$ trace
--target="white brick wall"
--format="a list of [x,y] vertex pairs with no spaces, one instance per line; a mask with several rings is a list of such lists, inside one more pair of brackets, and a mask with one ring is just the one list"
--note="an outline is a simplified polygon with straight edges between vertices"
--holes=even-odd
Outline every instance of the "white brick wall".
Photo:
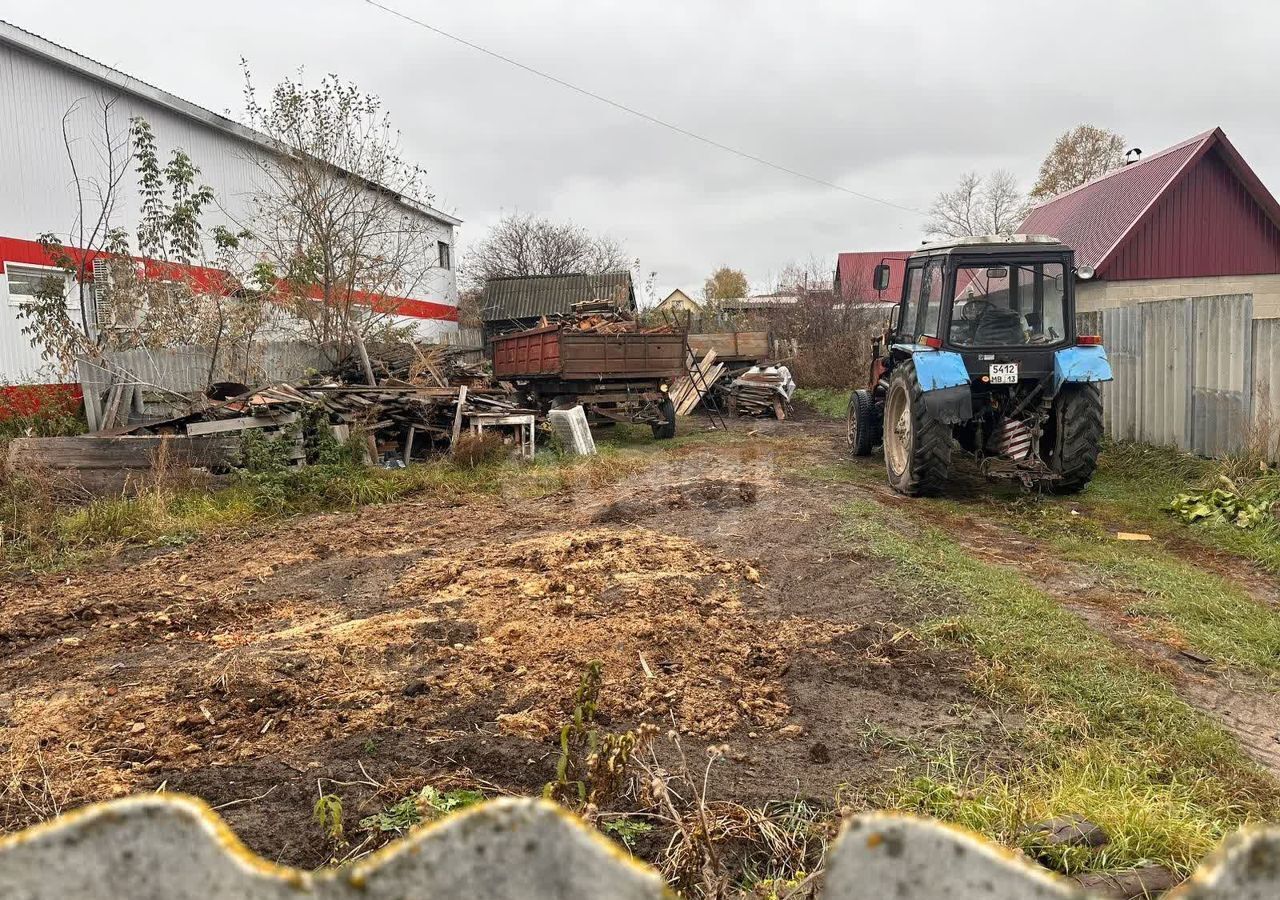
[[1280,274],[1223,276],[1110,282],[1106,281],[1077,282],[1077,309],[1082,312],[1124,307],[1156,300],[1206,296],[1249,294],[1253,296],[1255,319],[1280,317]]

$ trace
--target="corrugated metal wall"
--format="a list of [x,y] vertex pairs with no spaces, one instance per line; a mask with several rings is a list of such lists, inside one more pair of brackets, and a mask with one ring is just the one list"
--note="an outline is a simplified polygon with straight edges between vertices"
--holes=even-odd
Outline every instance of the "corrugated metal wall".
[[1251,386],[1254,432],[1252,437],[1260,443],[1266,442],[1271,459],[1280,459],[1280,319],[1257,319],[1253,323],[1251,347],[1251,363],[1252,369]]
[[1239,447],[1250,420],[1252,388],[1252,297],[1248,295],[1229,295],[1189,300],[1192,316],[1192,382],[1190,416],[1194,452],[1206,456],[1222,456]]
[[133,404],[129,422],[159,419],[183,413],[189,406],[180,395],[201,393],[210,382],[225,381],[259,384],[299,379],[310,370],[324,369],[332,362],[320,347],[302,342],[273,342],[256,345],[253,360],[221,358],[210,375],[211,354],[208,349],[200,347],[173,349],[138,349],[108,352],[101,362],[83,359],[79,363],[80,379],[91,424],[98,422],[102,401],[115,383],[133,384],[139,388]]
[[[1174,447],[1206,456],[1220,456],[1239,448],[1246,437],[1259,378],[1254,366],[1255,326],[1272,320],[1253,321],[1251,295],[1226,295],[1161,301],[1081,315],[1080,328],[1101,331],[1112,364],[1114,380],[1103,387],[1104,419],[1108,433],[1117,439]],[[1280,375],[1280,351],[1276,351],[1276,374]]]

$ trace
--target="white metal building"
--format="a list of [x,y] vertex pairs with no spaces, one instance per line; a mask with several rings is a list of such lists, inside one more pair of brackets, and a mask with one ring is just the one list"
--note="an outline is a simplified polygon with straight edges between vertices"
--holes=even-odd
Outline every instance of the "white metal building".
[[[0,122],[4,122],[4,138],[0,143],[0,327],[0,384],[55,383],[67,380],[52,370],[22,332],[17,310],[51,268],[36,238],[49,231],[67,239],[79,209],[67,144],[83,180],[104,170],[99,155],[103,132],[103,103],[111,100],[109,129],[116,132],[126,130],[132,117],[142,117],[152,126],[160,158],[166,161],[172,150],[181,147],[200,169],[199,181],[211,186],[228,219],[247,219],[249,201],[261,172],[252,157],[274,151],[264,136],[235,122],[9,24],[0,21]],[[405,197],[405,207],[430,220],[440,237],[430,273],[412,297],[395,298],[397,315],[425,338],[457,329],[457,295],[453,247],[458,219]],[[129,200],[119,206],[115,223],[132,231],[136,228],[136,189],[132,167],[121,194]],[[206,219],[206,232],[218,223],[220,213],[212,209]]]

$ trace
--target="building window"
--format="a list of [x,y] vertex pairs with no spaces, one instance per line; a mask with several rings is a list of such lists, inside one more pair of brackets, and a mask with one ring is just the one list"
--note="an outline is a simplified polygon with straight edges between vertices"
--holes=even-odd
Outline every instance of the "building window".
[[[37,294],[48,280],[62,281],[65,285],[69,280],[64,270],[53,268],[10,265],[6,264],[5,269],[9,301],[12,305],[20,305],[29,303],[36,299]],[[69,293],[64,286],[64,295]]]
[[451,251],[451,247],[447,242],[438,241],[438,267],[448,270],[452,268]]

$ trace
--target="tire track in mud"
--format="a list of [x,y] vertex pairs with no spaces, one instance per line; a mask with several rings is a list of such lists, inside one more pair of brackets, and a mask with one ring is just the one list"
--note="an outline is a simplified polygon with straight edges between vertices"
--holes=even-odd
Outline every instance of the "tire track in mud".
[[[1231,733],[1246,754],[1280,778],[1280,693],[1260,677],[1239,671],[1155,636],[1142,627],[1140,618],[1125,613],[1126,601],[1143,598],[1142,590],[1103,578],[1085,564],[1060,558],[1050,546],[988,516],[972,513],[957,515],[931,506],[927,522],[913,514],[913,521],[939,528],[976,559],[1016,571],[1086,623],[1092,630],[1141,660],[1143,665],[1163,675],[1183,700]],[[1214,561],[1201,567],[1240,586],[1254,601],[1273,606],[1277,603],[1273,579],[1239,558],[1195,544],[1197,567],[1207,555]],[[908,509],[919,502],[896,494],[887,485],[867,487],[867,493],[878,503],[897,510]],[[1182,549],[1182,542],[1167,543],[1157,538],[1160,547],[1172,553]],[[1123,524],[1113,530],[1127,530]]]

